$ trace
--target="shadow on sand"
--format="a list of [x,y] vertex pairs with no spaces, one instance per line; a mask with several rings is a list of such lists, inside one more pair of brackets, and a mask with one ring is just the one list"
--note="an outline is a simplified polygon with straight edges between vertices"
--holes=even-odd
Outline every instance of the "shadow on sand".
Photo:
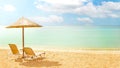
[[20,63],[20,65],[31,67],[47,67],[58,66],[62,65],[58,62],[54,61],[45,60],[43,61],[28,61]]

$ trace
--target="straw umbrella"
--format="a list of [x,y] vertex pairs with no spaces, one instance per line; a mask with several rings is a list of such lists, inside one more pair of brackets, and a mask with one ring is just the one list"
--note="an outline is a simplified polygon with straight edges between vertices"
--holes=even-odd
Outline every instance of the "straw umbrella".
[[[24,48],[24,32],[24,28],[37,27],[42,27],[42,26],[34,22],[29,20],[29,19],[22,17],[20,18],[16,21],[16,22],[11,25],[6,27],[7,28],[22,28],[22,48]],[[23,50],[23,53],[22,54],[24,59],[24,49]]]

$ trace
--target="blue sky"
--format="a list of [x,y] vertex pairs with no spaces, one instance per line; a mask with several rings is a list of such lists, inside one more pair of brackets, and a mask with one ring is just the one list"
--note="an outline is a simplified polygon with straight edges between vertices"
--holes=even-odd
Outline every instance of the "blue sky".
[[0,0],[0,25],[1,25],[5,26],[10,24],[14,22],[19,18],[23,16],[42,25],[47,26],[62,26],[66,25],[71,26],[75,25],[76,26],[81,25],[79,26],[88,25],[92,25],[96,26],[100,25],[120,25],[120,0],[4,0]]

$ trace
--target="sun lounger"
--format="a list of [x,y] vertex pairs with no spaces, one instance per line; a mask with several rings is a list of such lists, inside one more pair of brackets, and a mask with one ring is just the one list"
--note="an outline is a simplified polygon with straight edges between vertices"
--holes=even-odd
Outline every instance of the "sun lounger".
[[12,54],[16,55],[20,55],[20,53],[16,45],[17,44],[9,44],[9,46],[11,50]]
[[[14,56],[10,58],[12,59],[15,59],[23,57],[22,56],[19,51],[16,45],[17,44],[9,44],[10,49],[12,53],[12,55],[9,54],[9,58],[10,56]],[[14,57],[15,58],[13,58],[13,57]]]
[[44,58],[45,56],[45,52],[36,54],[35,53],[30,47],[24,47],[24,51],[26,55],[26,57],[30,58],[32,60],[33,59]]

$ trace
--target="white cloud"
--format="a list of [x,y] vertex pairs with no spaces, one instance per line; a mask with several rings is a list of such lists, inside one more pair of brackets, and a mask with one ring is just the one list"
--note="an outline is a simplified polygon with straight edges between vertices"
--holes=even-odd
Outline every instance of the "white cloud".
[[104,9],[113,10],[120,10],[120,2],[103,2],[101,7]]
[[[74,8],[78,7],[82,5],[86,2],[88,2],[88,0],[64,0],[66,1],[62,0],[37,0],[39,1],[35,2],[36,8],[40,9],[41,10],[48,11],[55,12],[59,13],[57,12],[64,13],[72,12]],[[84,2],[84,3],[83,4],[83,2]],[[71,12],[71,10],[72,10],[72,11]]]
[[93,22],[92,19],[88,18],[78,18],[76,19],[80,22],[87,23],[92,23]]
[[81,2],[86,2],[88,0],[73,0],[75,1],[71,0],[64,0],[66,1],[62,0],[38,0],[41,1],[45,1],[47,3],[54,5],[82,5],[83,3]]
[[103,2],[102,5],[96,6],[92,4],[94,3],[90,2],[86,5],[81,7],[80,7],[75,10],[76,13],[86,15],[92,17],[97,17],[101,18],[110,17],[117,18],[115,17],[120,17],[120,12],[117,11],[120,11],[120,2],[116,3],[117,2]]
[[64,21],[64,20],[61,16],[51,15],[47,17],[35,16],[37,17],[30,17],[30,19],[34,21],[44,25],[45,24],[58,23],[60,23]]
[[63,13],[71,13],[75,14],[84,15],[91,17],[103,18],[107,17],[111,17],[115,18],[120,17],[120,11],[119,13],[120,9],[120,2],[102,2],[102,4],[98,6],[94,5],[90,0],[64,0],[66,1],[62,0],[39,0],[35,2],[36,8],[40,9],[41,10],[50,12]]
[[1,6],[0,5],[0,9],[8,12],[12,12],[16,10],[15,6],[8,4],[7,5]]

